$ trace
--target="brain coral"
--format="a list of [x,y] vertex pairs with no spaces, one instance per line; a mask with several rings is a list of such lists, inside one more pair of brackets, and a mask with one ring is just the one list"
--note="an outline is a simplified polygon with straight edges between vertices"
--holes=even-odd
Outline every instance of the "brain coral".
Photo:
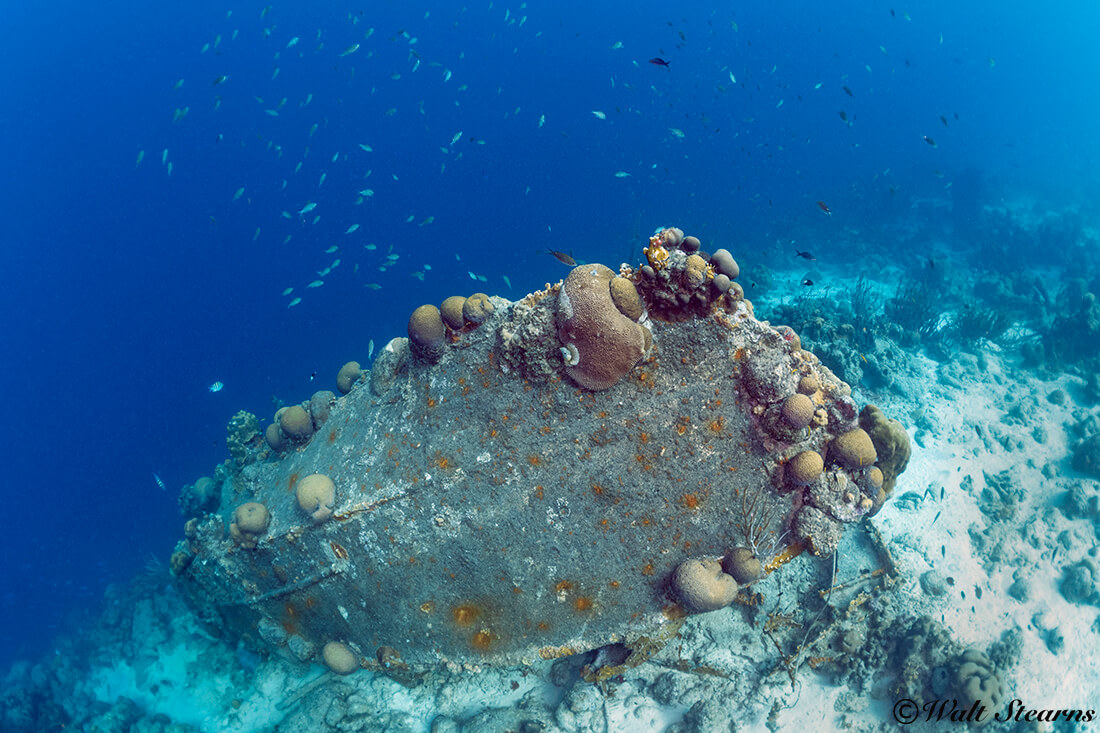
[[294,405],[281,410],[278,421],[283,433],[292,440],[301,442],[309,439],[313,432],[313,420],[309,413],[300,405]]
[[263,504],[256,502],[248,502],[237,507],[234,512],[230,528],[230,534],[233,540],[241,547],[245,549],[254,549],[257,545],[259,537],[266,532],[270,522],[270,515],[267,509]]
[[322,657],[325,664],[333,673],[341,675],[349,675],[360,667],[359,659],[348,646],[340,642],[331,641],[324,646],[322,652]]
[[812,450],[805,450],[792,457],[786,464],[785,473],[789,481],[795,485],[802,486],[810,484],[823,472],[824,462],[820,454]]
[[354,385],[359,379],[362,373],[360,364],[356,361],[349,361],[341,367],[336,378],[338,390],[343,394],[348,394]]
[[450,296],[443,301],[440,307],[441,315],[444,322],[447,326],[454,330],[460,330],[465,325],[463,311],[464,305],[467,299],[463,296]]
[[311,397],[309,404],[309,409],[314,429],[319,430],[321,426],[327,419],[330,411],[336,400],[335,394],[328,390],[321,390],[314,393]]
[[463,317],[466,321],[473,324],[480,324],[489,318],[494,311],[494,307],[488,295],[481,293],[476,293],[466,298],[462,308]]
[[296,495],[300,508],[311,515],[315,522],[323,522],[332,516],[335,499],[335,485],[329,476],[314,473],[303,478],[297,483]]
[[726,572],[740,584],[748,584],[762,577],[764,573],[763,562],[747,547],[737,547],[732,550],[726,558],[724,567]]
[[611,298],[621,313],[636,322],[642,315],[644,311],[644,306],[636,287],[629,279],[616,276],[611,280],[610,287]]
[[425,357],[432,361],[436,360],[440,356],[446,335],[444,325],[439,308],[433,305],[426,304],[416,308],[410,317],[407,330],[410,344],[417,355]]
[[687,257],[686,262],[685,276],[688,285],[693,288],[698,287],[706,281],[707,265],[707,261],[697,254],[692,254]]
[[830,458],[846,468],[860,468],[869,466],[875,463],[877,456],[873,442],[867,432],[861,428],[855,428],[844,433],[835,438],[830,449]]
[[963,654],[956,672],[956,683],[964,706],[973,701],[985,707],[985,714],[978,722],[979,727],[993,718],[993,714],[1000,709],[1004,699],[1004,683],[988,656],[977,649],[968,649]]
[[800,429],[809,425],[814,416],[814,405],[811,399],[804,394],[796,393],[786,399],[782,407],[782,415],[787,424],[796,429]]
[[680,598],[693,610],[699,612],[706,612],[720,609],[732,603],[737,594],[739,586],[735,579],[723,571],[719,560],[709,559],[689,559],[680,564],[673,577],[673,586]]
[[575,267],[566,278],[559,293],[557,307],[558,336],[563,348],[570,354],[566,359],[566,374],[579,385],[594,391],[608,389],[618,382],[644,355],[645,343],[644,327],[629,318],[618,309],[612,299],[610,285],[616,274],[609,268],[599,263]]
[[288,444],[287,440],[280,429],[278,424],[273,422],[266,427],[265,434],[266,442],[271,449],[277,452],[281,452],[285,450]]

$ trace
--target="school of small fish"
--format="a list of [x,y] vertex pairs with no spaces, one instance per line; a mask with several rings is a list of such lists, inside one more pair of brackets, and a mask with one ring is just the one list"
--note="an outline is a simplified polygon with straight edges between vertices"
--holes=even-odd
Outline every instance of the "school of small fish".
[[[416,27],[376,35],[364,12],[346,12],[339,25],[322,29],[300,27],[272,3],[248,18],[227,11],[224,26],[193,45],[208,64],[196,80],[174,74],[164,85],[171,88],[173,126],[188,127],[199,117],[204,128],[217,130],[212,144],[259,147],[279,168],[274,184],[244,175],[220,189],[220,207],[235,204],[232,216],[260,217],[248,225],[252,241],[263,247],[305,247],[299,242],[321,242],[317,255],[337,253],[333,240],[349,242],[343,252],[353,265],[337,272],[340,258],[281,291],[289,309],[303,303],[303,293],[355,279],[364,290],[382,290],[393,281],[379,275],[398,270],[421,281],[432,273],[431,262],[415,266],[393,242],[403,241],[399,228],[385,222],[406,183],[395,164],[405,153],[386,132],[386,119],[400,120],[402,125],[431,126],[430,98],[387,107],[383,90],[417,84],[452,98],[457,109],[478,90],[463,53],[433,49],[431,40],[438,36],[437,16],[426,11]],[[681,150],[676,155],[699,157],[692,143],[720,135],[747,156],[762,150],[770,159],[796,143],[748,142],[757,119],[796,107],[807,94],[829,95],[833,125],[841,102],[840,121],[855,134],[860,104],[866,104],[889,64],[891,76],[911,63],[900,54],[904,46],[896,37],[856,50],[847,73],[798,81],[782,63],[751,63],[731,52],[710,60],[692,46],[685,26],[675,47],[645,49],[646,41],[605,38],[596,53],[607,58],[606,97],[578,94],[574,109],[553,108],[561,137],[569,137],[565,128],[590,114],[608,130],[646,124],[655,139]],[[354,138],[340,135],[347,122],[333,119],[320,110],[333,94],[293,87],[287,78],[301,78],[296,65],[310,56],[323,60],[351,90],[372,101],[372,117],[354,120]],[[689,63],[702,64],[714,87],[743,109],[727,134],[705,108],[686,114],[666,98],[670,83],[684,84]],[[438,156],[438,175],[450,176],[488,143],[476,128],[471,135],[457,126],[432,130],[432,154]],[[630,191],[661,183],[660,162],[609,154],[608,174]],[[534,19],[529,26],[526,1],[496,17],[514,45],[540,42],[542,35]],[[944,156],[956,127],[939,110],[921,124],[940,119],[942,144],[916,130],[942,167],[928,171],[938,179],[951,175]],[[162,176],[191,175],[201,169],[169,141],[160,154]],[[504,119],[525,120],[541,131],[549,120],[545,111],[508,104],[501,107]],[[218,116],[223,103],[250,110],[252,130],[218,129],[229,124]],[[646,104],[619,99],[624,92],[651,94],[668,114],[645,113]],[[235,66],[241,56],[256,61],[261,53],[270,59],[259,85],[251,69]],[[410,213],[403,221],[423,229],[437,222],[436,214]],[[138,149],[132,166],[141,176],[155,170],[143,165],[147,150]],[[479,91],[507,99],[506,87],[487,84]],[[522,192],[535,198],[541,189],[532,181]],[[909,14],[889,10],[890,18],[911,22]],[[248,47],[242,55],[240,46],[257,40],[276,45]],[[729,19],[727,33],[739,34],[739,23]],[[469,270],[470,279],[484,283],[488,278]],[[996,66],[994,57],[980,56],[989,69]],[[833,212],[820,200],[816,203],[827,216]],[[212,224],[230,215],[223,209]],[[347,205],[358,207],[353,221]],[[559,259],[572,257],[550,250]]]

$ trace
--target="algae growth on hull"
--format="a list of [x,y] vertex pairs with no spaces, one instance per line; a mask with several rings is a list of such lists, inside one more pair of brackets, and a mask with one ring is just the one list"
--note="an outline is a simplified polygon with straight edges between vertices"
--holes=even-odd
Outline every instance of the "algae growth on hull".
[[[340,641],[364,664],[511,663],[522,663],[670,634],[686,614],[749,598],[753,578],[741,572],[747,557],[759,572],[771,572],[802,549],[825,557],[834,551],[844,526],[879,509],[908,452],[877,409],[859,413],[847,387],[799,345],[794,333],[756,319],[739,289],[717,279],[713,266],[679,248],[683,235],[667,229],[646,248],[649,264],[638,270],[581,264],[561,283],[517,302],[478,300],[480,320],[467,318],[461,328],[437,309],[420,310],[410,322],[410,339],[394,339],[364,376],[340,399],[316,400],[311,437],[268,431],[268,446],[256,440],[235,469],[223,471],[208,513],[192,520],[172,562],[184,595],[206,621],[261,648],[282,649],[300,659],[319,659],[326,644]],[[295,497],[301,481],[322,473],[336,485],[332,518]],[[243,531],[236,521],[244,504],[263,504],[267,519]],[[697,561],[721,559],[725,570],[699,574]]]

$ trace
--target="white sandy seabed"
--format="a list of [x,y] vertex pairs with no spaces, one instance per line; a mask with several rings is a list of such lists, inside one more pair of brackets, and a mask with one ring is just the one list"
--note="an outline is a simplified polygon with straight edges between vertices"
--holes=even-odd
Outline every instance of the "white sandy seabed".
[[[90,660],[75,660],[77,645],[63,645],[45,662],[15,665],[3,686],[46,685],[62,707],[82,718],[96,710],[96,730],[182,731],[192,729],[214,732],[358,730],[427,731],[752,731],[771,730],[894,730],[889,669],[875,689],[856,693],[803,664],[795,688],[760,630],[738,606],[692,618],[673,641],[653,659],[601,688],[578,681],[576,667],[563,662],[511,669],[451,670],[411,688],[365,670],[337,680],[318,666],[257,657],[210,638],[164,583],[154,594],[107,611],[116,615],[114,639],[98,642]],[[1069,485],[1083,480],[1070,469],[1071,426],[1088,413],[1073,402],[1079,387],[1069,376],[1042,382],[990,344],[977,356],[960,352],[945,364],[913,356],[902,397],[858,395],[909,425],[914,454],[890,501],[871,522],[877,527],[899,570],[893,592],[912,613],[941,620],[960,644],[985,649],[1007,629],[1018,626],[1024,643],[1015,668],[1004,671],[1008,700],[1019,699],[1034,709],[1100,709],[1100,636],[1097,605],[1070,602],[1058,591],[1066,567],[1082,560],[1098,542],[1090,519],[1069,519],[1058,507]],[[987,476],[1018,489],[1009,511],[989,517],[990,506],[1005,506]],[[838,558],[837,583],[869,568],[845,566],[847,535]],[[934,570],[947,587],[937,596],[922,588],[921,576]],[[916,723],[912,730],[941,730],[950,723]],[[786,569],[821,561],[799,558]],[[1021,729],[1052,730],[1042,722]],[[765,604],[776,589],[764,586]],[[1066,400],[1047,399],[1060,389]],[[681,671],[687,659],[695,672]]]

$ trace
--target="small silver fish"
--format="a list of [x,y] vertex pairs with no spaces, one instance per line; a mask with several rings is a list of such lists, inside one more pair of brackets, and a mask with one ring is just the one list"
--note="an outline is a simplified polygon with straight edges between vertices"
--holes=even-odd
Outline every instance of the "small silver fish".
[[157,473],[153,472],[152,475],[158,487],[161,491],[166,491],[167,488],[164,482],[161,478]]
[[216,381],[209,386],[208,389],[211,393],[215,393],[220,391],[224,388],[224,384],[220,381]]

